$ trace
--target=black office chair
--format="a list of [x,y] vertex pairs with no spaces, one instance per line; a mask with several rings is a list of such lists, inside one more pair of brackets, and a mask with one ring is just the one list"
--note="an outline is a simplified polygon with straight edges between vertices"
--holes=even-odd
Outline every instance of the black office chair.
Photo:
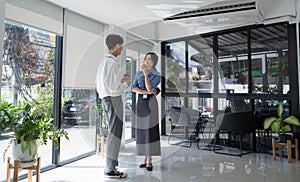
[[[184,147],[190,147],[192,146],[192,142],[197,139],[198,135],[197,127],[196,127],[199,121],[200,117],[200,112],[197,110],[192,109],[184,107],[172,107],[169,109],[170,115],[171,127],[171,131],[169,135],[168,142],[169,144],[176,145],[180,145]],[[176,143],[171,143],[171,138],[174,138],[182,140],[180,142],[176,141]],[[176,129],[179,128],[181,132],[177,136],[175,133],[175,129]],[[181,145],[182,144],[187,143],[185,142],[189,142],[189,146]],[[190,131],[193,130],[192,132]]]
[[[244,135],[252,133],[254,135],[253,140],[255,140],[255,125],[252,112],[248,111],[250,112],[231,112],[227,113],[219,114],[216,119],[216,124],[215,143],[214,152],[216,153],[236,156],[240,156],[241,157],[242,155],[250,153],[252,151],[243,152],[242,140]],[[224,134],[225,133],[229,136],[237,136],[239,139],[239,145],[240,153],[238,154],[229,152],[225,152],[221,150],[216,151],[217,142],[220,140],[220,134]],[[248,142],[252,141],[250,136]],[[228,138],[229,141],[232,138]]]

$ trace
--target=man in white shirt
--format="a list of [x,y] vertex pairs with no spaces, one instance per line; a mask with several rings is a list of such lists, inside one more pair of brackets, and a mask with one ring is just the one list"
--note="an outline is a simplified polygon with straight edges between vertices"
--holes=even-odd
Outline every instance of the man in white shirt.
[[111,34],[106,37],[106,44],[109,50],[109,54],[105,56],[105,58],[99,65],[97,75],[97,91],[99,96],[102,100],[102,106],[106,117],[106,121],[108,125],[108,134],[106,142],[106,165],[104,170],[104,174],[106,177],[125,178],[127,177],[127,174],[116,170],[116,166],[118,166],[118,158],[120,149],[122,133],[123,129],[123,105],[122,96],[125,90],[129,87],[130,83],[130,78],[122,74],[119,67],[119,62],[117,58],[121,53],[122,49],[123,42],[123,38],[119,35]]

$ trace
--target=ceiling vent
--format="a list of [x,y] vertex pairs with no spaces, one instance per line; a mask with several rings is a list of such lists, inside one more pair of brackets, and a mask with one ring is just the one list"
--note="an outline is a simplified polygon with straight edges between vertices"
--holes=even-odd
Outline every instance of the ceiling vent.
[[187,18],[198,17],[203,16],[220,14],[227,13],[235,12],[239,12],[243,11],[256,9],[256,2],[254,1],[250,1],[248,2],[241,2],[229,3],[225,5],[224,3],[220,4],[221,3],[216,3],[208,6],[193,10],[180,13],[176,14],[172,16],[167,17],[163,19],[165,21],[170,20],[174,20]]

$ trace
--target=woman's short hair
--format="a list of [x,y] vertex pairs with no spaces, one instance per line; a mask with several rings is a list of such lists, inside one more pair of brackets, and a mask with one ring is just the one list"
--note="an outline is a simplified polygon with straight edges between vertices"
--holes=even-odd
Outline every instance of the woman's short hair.
[[153,52],[150,52],[146,54],[144,60],[148,54],[149,55],[151,56],[151,60],[153,61],[153,67],[157,67],[156,66],[158,62],[158,55],[157,54]]
[[122,37],[120,35],[114,34],[109,34],[106,38],[106,44],[109,50],[115,49],[114,48],[117,44],[122,45],[124,41]]

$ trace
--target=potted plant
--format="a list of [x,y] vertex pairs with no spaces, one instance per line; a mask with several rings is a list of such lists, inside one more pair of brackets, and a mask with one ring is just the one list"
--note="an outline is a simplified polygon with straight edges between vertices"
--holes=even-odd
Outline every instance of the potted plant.
[[57,127],[52,124],[53,118],[52,120],[51,114],[44,110],[43,111],[42,105],[36,105],[29,103],[23,106],[15,106],[8,102],[4,102],[0,100],[1,104],[0,111],[0,133],[8,132],[12,132],[13,138],[5,151],[5,153],[11,144],[12,146],[13,156],[14,160],[20,160],[20,167],[32,166],[35,162],[37,158],[37,153],[39,145],[47,145],[48,140],[52,140],[57,147],[59,146],[59,137],[64,137],[69,140],[68,133],[64,130]]
[[291,138],[287,138],[291,135],[286,135],[286,132],[290,132],[291,130],[291,126],[289,125],[300,126],[299,119],[292,115],[286,118],[283,118],[282,116],[283,110],[283,106],[281,103],[277,109],[278,118],[274,117],[270,117],[265,119],[264,122],[264,128],[265,130],[271,128],[273,132],[277,133],[279,136],[280,142],[285,143],[286,143],[286,140],[288,139],[292,140],[292,135]]

